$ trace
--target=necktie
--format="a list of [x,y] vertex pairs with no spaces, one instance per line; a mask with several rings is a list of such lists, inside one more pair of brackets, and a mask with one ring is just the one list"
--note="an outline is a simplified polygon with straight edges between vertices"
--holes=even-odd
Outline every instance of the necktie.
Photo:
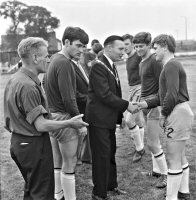
[[117,81],[117,84],[120,85],[120,83],[117,70],[114,64],[112,66],[113,68],[113,72]]
[[113,64],[112,66],[113,72],[116,78],[117,78],[117,73],[115,65]]

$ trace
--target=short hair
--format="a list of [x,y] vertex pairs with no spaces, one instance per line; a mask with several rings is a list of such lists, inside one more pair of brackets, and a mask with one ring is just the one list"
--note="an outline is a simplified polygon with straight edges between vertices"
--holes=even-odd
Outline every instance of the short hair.
[[99,40],[95,39],[93,39],[91,43],[91,47],[92,46],[97,43],[99,43]]
[[103,47],[100,43],[96,43],[93,48],[94,53],[98,54],[103,48]]
[[70,26],[66,28],[63,35],[62,40],[63,45],[65,45],[65,40],[68,39],[71,43],[76,40],[78,40],[82,43],[86,45],[87,43],[88,45],[89,39],[89,38],[86,32],[82,29],[78,27],[72,27]]
[[152,40],[151,35],[151,34],[147,32],[142,32],[138,33],[134,36],[133,41],[134,44],[143,43],[147,45],[149,45],[151,42],[151,38]]
[[155,43],[161,46],[162,47],[166,47],[167,45],[168,50],[173,53],[175,52],[176,47],[176,43],[174,37],[170,35],[165,34],[161,34],[156,37],[154,39],[152,43],[152,45],[153,47]]
[[128,39],[132,42],[133,40],[133,36],[129,34],[126,34],[122,36],[122,37],[124,41]]
[[19,56],[21,59],[25,59],[28,58],[29,55],[32,50],[38,50],[39,48],[39,47],[43,46],[48,47],[48,42],[43,39],[44,38],[34,37],[29,37],[25,39],[24,39],[19,43],[17,51]]
[[123,41],[123,38],[121,36],[115,35],[111,35],[113,36],[110,36],[107,38],[106,39],[104,42],[104,47],[105,47],[110,44],[111,44],[115,43],[113,42],[117,40]]

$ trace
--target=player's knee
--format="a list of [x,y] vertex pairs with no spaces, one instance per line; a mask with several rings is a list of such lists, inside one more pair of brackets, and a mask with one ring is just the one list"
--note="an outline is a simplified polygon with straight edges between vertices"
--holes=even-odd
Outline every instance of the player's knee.
[[76,162],[77,162],[77,158],[72,158],[74,159],[70,159],[64,162],[63,161],[62,170],[64,173],[71,173],[75,172]]
[[143,121],[145,120],[140,119],[136,119],[135,121],[138,126],[140,127],[144,127],[145,122]]
[[136,125],[135,120],[134,122],[131,118],[127,117],[125,120],[125,122],[129,129],[130,128],[131,128],[135,126]]
[[154,154],[161,152],[160,151],[160,147],[159,147],[153,142],[148,140],[147,143],[147,145],[150,151]]
[[180,157],[176,156],[175,158],[175,156],[167,155],[167,157],[168,167],[171,168],[176,169],[181,168],[182,164]]
[[57,168],[61,168],[62,164],[62,157],[60,156],[53,156],[54,164],[55,167]]

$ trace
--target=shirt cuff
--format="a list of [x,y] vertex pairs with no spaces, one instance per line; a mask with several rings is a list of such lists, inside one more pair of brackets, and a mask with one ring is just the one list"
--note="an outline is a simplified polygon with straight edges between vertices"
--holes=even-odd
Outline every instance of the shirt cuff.
[[31,124],[35,121],[37,117],[44,114],[48,114],[48,113],[45,108],[41,105],[40,105],[36,107],[28,113],[26,119],[29,123],[30,124]]

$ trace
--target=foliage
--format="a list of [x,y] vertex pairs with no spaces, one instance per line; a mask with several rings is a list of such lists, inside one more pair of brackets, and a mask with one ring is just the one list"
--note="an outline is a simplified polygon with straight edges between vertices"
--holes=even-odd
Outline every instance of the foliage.
[[[3,16],[6,20],[6,18],[10,18],[12,23],[7,31],[7,34],[15,34],[13,35],[19,34],[23,32],[24,33],[28,36],[37,36],[42,37],[46,39],[49,32],[53,31],[54,29],[58,28],[60,21],[55,17],[51,17],[51,12],[46,9],[47,8],[36,6],[29,6],[21,2],[13,0],[14,1],[9,0],[11,1],[6,1],[1,4],[0,7],[0,16]],[[19,25],[23,27],[19,27],[19,26]]]
[[7,1],[3,2],[0,6],[0,16],[3,16],[5,19],[10,18],[12,23],[7,31],[8,34],[12,34],[15,35],[21,32],[23,30],[19,28],[18,28],[21,21],[20,22],[21,12],[22,10],[27,7],[27,5],[21,2],[17,1],[13,0],[15,1]]
[[27,8],[22,10],[21,17],[21,22],[24,22],[25,24],[24,26],[25,30],[25,34],[29,36],[40,36],[46,39],[48,34],[47,33],[52,31],[59,26],[59,21],[56,17],[52,17],[50,12],[45,8],[37,6],[30,6]]

